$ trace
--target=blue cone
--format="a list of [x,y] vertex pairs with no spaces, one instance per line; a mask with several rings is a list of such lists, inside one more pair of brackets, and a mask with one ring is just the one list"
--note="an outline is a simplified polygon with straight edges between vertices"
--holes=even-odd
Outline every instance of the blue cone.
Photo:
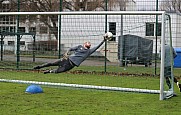
[[25,92],[28,93],[34,94],[39,93],[43,93],[43,91],[41,87],[37,85],[32,85],[28,86]]

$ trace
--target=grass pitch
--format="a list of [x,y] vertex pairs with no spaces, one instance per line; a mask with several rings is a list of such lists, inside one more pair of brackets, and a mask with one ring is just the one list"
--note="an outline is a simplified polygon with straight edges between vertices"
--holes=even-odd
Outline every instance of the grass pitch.
[[[26,84],[6,83],[0,82],[0,100],[1,98],[0,105],[1,109],[0,110],[0,115],[33,115],[31,114],[40,115],[58,115],[62,114],[79,115],[86,115],[93,114],[98,115],[107,114],[111,115],[130,114],[140,114],[138,115],[153,114],[165,115],[167,114],[180,115],[181,111],[180,109],[181,103],[181,94],[175,86],[175,92],[177,93],[177,97],[162,101],[159,101],[159,94],[151,94],[133,93],[113,91],[108,91],[88,89],[64,88],[66,87],[54,88],[50,87],[42,86],[44,93],[36,94],[29,94],[25,93],[26,88],[30,85]],[[70,73],[54,74],[49,74],[45,75],[41,73],[29,71],[0,71],[1,76],[0,78],[15,79],[31,80],[51,82],[61,82],[78,83],[82,82],[82,77],[84,80],[84,82],[88,84],[103,85],[107,84],[113,86],[119,86],[123,85],[127,87],[132,87],[132,85],[137,85],[136,87],[144,88],[146,84],[153,89],[159,88],[159,79],[155,77],[124,77],[95,75],[75,74]],[[180,70],[176,70],[178,76]]]

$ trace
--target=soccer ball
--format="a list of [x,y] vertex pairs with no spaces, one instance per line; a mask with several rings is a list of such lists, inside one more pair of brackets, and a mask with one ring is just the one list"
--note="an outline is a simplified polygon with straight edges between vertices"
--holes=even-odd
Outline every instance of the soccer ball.
[[110,32],[107,32],[104,36],[105,39],[107,40],[111,40],[113,36],[114,35]]

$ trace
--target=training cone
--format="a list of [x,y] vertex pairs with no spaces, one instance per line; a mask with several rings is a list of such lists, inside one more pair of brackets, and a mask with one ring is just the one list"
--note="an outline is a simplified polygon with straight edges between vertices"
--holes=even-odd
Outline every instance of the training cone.
[[27,87],[25,92],[28,93],[34,94],[39,93],[43,93],[43,91],[41,87],[37,85],[31,85]]

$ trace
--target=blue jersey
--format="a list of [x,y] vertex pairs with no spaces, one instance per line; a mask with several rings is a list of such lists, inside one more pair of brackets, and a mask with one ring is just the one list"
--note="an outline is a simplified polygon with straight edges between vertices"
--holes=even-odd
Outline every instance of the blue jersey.
[[84,60],[98,49],[104,42],[104,39],[99,45],[90,49],[87,49],[85,48],[81,45],[79,45],[75,47],[70,48],[69,51],[74,51],[74,53],[73,54],[69,56],[69,58],[71,61],[73,63],[77,66],[79,66]]

